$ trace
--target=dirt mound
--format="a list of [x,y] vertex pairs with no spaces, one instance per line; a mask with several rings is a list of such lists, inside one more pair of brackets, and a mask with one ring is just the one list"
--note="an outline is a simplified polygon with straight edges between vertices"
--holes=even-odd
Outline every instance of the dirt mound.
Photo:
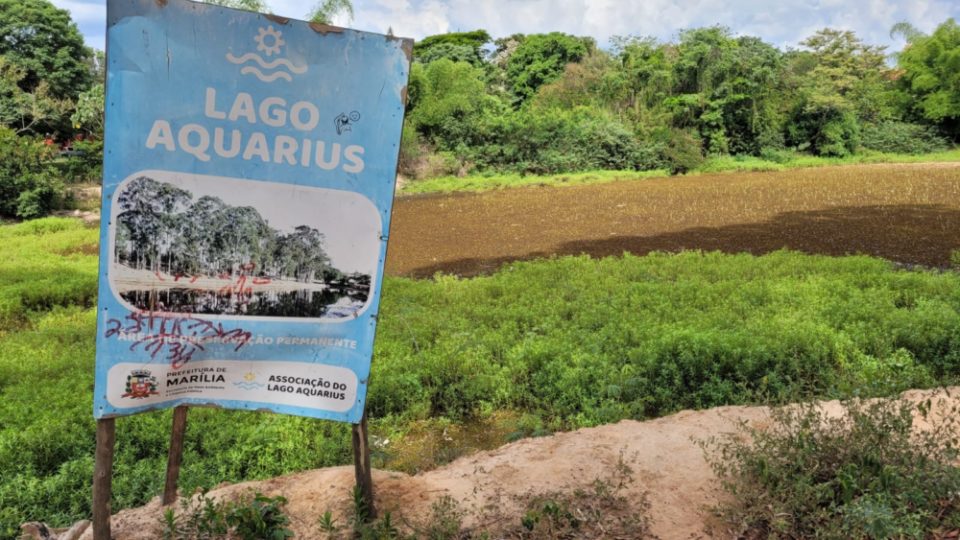
[[811,168],[781,172],[714,174],[561,187],[514,188],[477,194],[410,196],[398,198],[393,212],[387,273],[423,277],[439,272],[467,275],[490,273],[505,262],[559,255],[585,254],[602,256],[696,249],[760,254],[784,248],[825,255],[870,254],[903,263],[942,267],[949,265],[951,251],[960,248],[960,163],[871,165]]
[[[446,466],[413,476],[387,471],[375,471],[376,501],[379,511],[390,511],[398,524],[417,524],[430,514],[432,503],[445,496],[452,497],[466,513],[463,526],[489,528],[508,523],[518,523],[523,513],[520,502],[531,494],[588,488],[596,478],[607,478],[622,460],[632,471],[633,480],[623,491],[630,501],[648,501],[652,533],[662,539],[710,538],[710,507],[723,495],[697,441],[734,431],[741,420],[761,428],[768,417],[767,407],[722,407],[703,411],[686,411],[647,422],[628,421],[540,438],[527,439],[462,458]],[[263,481],[224,486],[210,492],[213,497],[233,497],[255,490],[270,496],[282,495],[289,500],[287,511],[297,538],[321,538],[317,520],[329,509],[342,525],[350,507],[350,493],[354,482],[352,466],[309,471]],[[157,498],[145,507],[120,511],[112,521],[115,540],[147,540],[159,537],[162,508]],[[911,391],[903,395],[915,403],[930,398],[932,391]],[[960,403],[959,387],[949,390],[947,403]],[[824,402],[825,412],[840,414],[839,402]],[[946,409],[935,408],[932,418]],[[83,539],[93,538],[89,531]],[[918,422],[921,428],[930,424]]]

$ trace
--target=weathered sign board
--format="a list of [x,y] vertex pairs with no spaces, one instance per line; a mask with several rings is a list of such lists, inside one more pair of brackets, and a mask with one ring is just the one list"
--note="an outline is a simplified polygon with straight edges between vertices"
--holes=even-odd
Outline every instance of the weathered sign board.
[[180,405],[213,405],[226,408],[262,410],[356,423],[361,419],[369,374],[389,227],[412,41],[179,0],[108,0],[106,125],[94,417],[107,418]]

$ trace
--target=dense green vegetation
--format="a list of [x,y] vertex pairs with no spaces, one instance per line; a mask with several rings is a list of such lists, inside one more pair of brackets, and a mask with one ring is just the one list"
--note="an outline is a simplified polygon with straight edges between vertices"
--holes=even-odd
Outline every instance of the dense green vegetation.
[[[872,395],[955,380],[960,364],[960,275],[950,272],[897,270],[890,262],[866,257],[835,258],[780,252],[761,257],[692,252],[596,260],[574,257],[509,265],[493,276],[468,279],[440,276],[432,280],[386,279],[368,404],[375,436],[398,441],[425,419],[469,425],[504,410],[515,414],[519,435],[659,415],[683,408],[789,399],[805,396]],[[97,231],[73,220],[43,219],[0,228],[4,255],[0,269],[0,536],[11,538],[20,522],[33,519],[62,523],[87,515],[93,460],[94,425],[92,414]],[[184,489],[349,462],[349,428],[345,425],[277,415],[194,409],[190,416],[182,477]],[[118,419],[114,509],[141,503],[161,490],[170,413],[153,413]],[[376,460],[389,463],[394,446],[377,447]]]
[[522,35],[493,39],[483,30],[428,37],[415,47],[401,165],[403,173],[415,178],[476,173],[556,174],[600,169],[667,170],[676,174],[699,169],[705,158],[723,156],[771,158],[786,150],[839,159],[869,151],[914,154],[943,150],[957,140],[956,124],[960,115],[960,71],[955,60],[960,50],[960,33],[954,20],[947,20],[930,37],[913,31],[895,69],[888,66],[885,48],[866,44],[851,32],[823,28],[802,42],[800,49],[783,51],[753,36],[739,36],[723,26],[683,30],[672,43],[639,36],[616,36],[607,48],[601,48],[590,38],[557,33]]
[[[594,171],[540,175],[530,175],[518,173],[493,173],[473,174],[465,177],[443,176],[409,182],[403,185],[401,193],[409,194],[439,192],[478,191],[511,187],[534,186],[560,186],[662,177],[668,176],[670,172],[664,168],[644,171],[598,170]],[[765,157],[743,156],[721,156],[708,158],[694,171],[688,174],[713,173],[780,171],[800,168],[879,163],[960,162],[960,150],[955,149],[917,155],[867,151],[851,156],[841,157],[825,157],[787,151],[769,153]]]
[[[873,153],[919,155],[947,150],[960,140],[960,30],[951,18],[927,36],[903,22],[892,29],[908,38],[908,47],[896,54],[897,67],[889,67],[885,48],[867,44],[851,32],[823,28],[802,42],[798,49],[781,50],[753,36],[742,36],[724,27],[686,29],[669,43],[641,36],[621,36],[599,46],[592,38],[555,32],[494,37],[484,30],[429,36],[415,45],[400,161],[401,172],[410,179],[446,178],[440,189],[448,190],[451,179],[471,175],[551,175],[603,170],[686,172],[714,170],[716,164],[757,160],[782,164],[784,155],[858,160]],[[32,218],[69,205],[68,188],[72,182],[99,182],[103,127],[103,54],[86,48],[68,13],[45,0],[1,0],[0,13],[0,121],[0,216]],[[312,21],[326,23],[339,14],[353,15],[350,0],[321,0],[309,14]],[[208,0],[219,5],[263,11],[271,7],[264,0]],[[70,143],[72,151],[59,156],[56,145]],[[433,182],[414,189],[425,192]]]

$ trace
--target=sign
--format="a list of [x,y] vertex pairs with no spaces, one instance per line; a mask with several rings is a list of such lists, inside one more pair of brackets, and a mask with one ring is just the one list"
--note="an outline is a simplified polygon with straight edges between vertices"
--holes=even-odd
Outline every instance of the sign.
[[186,404],[252,409],[358,423],[361,419],[369,374],[389,227],[412,41],[179,0],[108,0],[106,125],[94,417],[105,418]]

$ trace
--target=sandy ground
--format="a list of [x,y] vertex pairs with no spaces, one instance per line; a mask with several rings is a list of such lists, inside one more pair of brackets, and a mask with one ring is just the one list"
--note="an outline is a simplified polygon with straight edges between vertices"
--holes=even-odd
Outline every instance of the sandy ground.
[[249,290],[254,293],[277,292],[286,292],[300,290],[322,291],[327,287],[320,283],[308,283],[293,281],[259,279],[237,276],[232,278],[226,277],[222,278],[214,276],[176,276],[163,272],[153,272],[146,270],[138,270],[122,265],[114,265],[111,272],[112,281],[120,292],[155,289],[162,290],[172,288],[211,291],[219,291],[225,289],[237,292]]
[[601,256],[695,249],[761,254],[784,248],[827,255],[870,254],[903,263],[942,267],[949,265],[950,252],[960,247],[960,163],[861,165],[799,169],[782,172],[710,174],[573,186],[513,188],[473,194],[403,196],[394,205],[387,264],[388,274],[427,277],[439,272],[467,275],[489,273],[507,261],[583,253]]
[[[632,470],[633,481],[624,493],[633,501],[648,500],[653,536],[664,539],[727,538],[708,509],[723,495],[697,441],[734,431],[739,422],[745,421],[762,428],[769,417],[767,407],[722,407],[703,411],[687,411],[647,422],[628,421],[540,438],[526,439],[496,449],[463,457],[446,466],[413,476],[387,471],[375,471],[376,503],[381,512],[390,510],[397,523],[421,523],[430,513],[431,503],[446,494],[455,499],[467,513],[464,526],[496,527],[498,522],[517,523],[522,512],[518,501],[525,495],[586,487],[595,479],[609,477],[621,457]],[[318,519],[329,509],[342,525],[354,480],[352,466],[308,471],[265,481],[223,486],[211,492],[213,497],[232,497],[255,490],[270,496],[282,495],[289,500],[287,511],[297,538],[324,538],[317,527]],[[159,521],[163,510],[157,498],[145,507],[121,511],[113,517],[112,526],[116,540],[145,540],[159,538]],[[960,388],[952,388],[942,404],[933,408],[932,419],[943,415],[949,406],[960,403]],[[933,395],[931,391],[909,391],[903,396],[917,403]],[[840,404],[835,401],[823,403],[827,413],[840,414]],[[930,424],[918,421],[921,430]],[[89,531],[83,538],[92,539]]]

